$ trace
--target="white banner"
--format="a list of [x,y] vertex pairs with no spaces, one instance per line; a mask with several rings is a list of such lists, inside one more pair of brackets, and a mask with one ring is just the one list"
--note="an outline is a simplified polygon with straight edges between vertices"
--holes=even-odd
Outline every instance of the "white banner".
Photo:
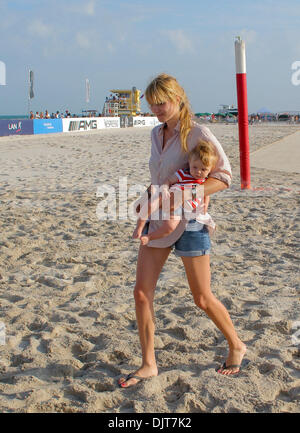
[[98,121],[98,127],[99,129],[108,128],[120,128],[120,118],[118,117],[102,117],[97,119]]
[[153,127],[161,123],[161,122],[158,121],[157,117],[150,117],[135,116],[137,117],[133,117],[133,127],[154,126]]
[[[88,118],[66,118],[62,119],[63,127],[63,132],[70,132],[96,130],[110,128],[120,128],[120,117],[94,117]],[[146,126],[149,127],[153,127],[161,123],[158,121],[157,117],[147,117],[137,116],[132,118],[132,127],[142,127]]]
[[66,118],[62,119],[63,125],[63,132],[79,132],[92,130],[96,130],[110,128],[120,128],[120,117],[100,117],[98,118]]

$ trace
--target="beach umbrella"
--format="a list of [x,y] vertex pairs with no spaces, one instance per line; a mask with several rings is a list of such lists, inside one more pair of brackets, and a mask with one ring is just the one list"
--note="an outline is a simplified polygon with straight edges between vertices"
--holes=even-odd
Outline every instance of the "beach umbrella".
[[196,118],[197,117],[205,116],[209,116],[213,113],[203,112],[201,113],[195,113]]

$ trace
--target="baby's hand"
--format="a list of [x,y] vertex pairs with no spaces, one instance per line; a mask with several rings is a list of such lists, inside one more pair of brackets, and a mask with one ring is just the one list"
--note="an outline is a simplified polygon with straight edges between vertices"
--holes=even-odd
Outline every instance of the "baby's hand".
[[208,207],[210,199],[209,195],[208,197],[207,195],[204,199],[204,214],[208,213],[207,212]]
[[161,187],[162,201],[162,202],[166,202],[165,201],[169,202],[170,200],[170,194],[168,185],[164,185]]

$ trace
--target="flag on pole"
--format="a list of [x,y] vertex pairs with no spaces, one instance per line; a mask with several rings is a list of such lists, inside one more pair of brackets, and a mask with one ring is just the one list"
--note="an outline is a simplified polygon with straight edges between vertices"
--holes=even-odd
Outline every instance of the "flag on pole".
[[89,103],[90,101],[90,84],[89,79],[87,79],[85,80],[86,88],[86,103]]
[[34,97],[33,85],[34,83],[34,75],[33,71],[29,70],[29,99],[35,98]]
[[6,67],[4,62],[0,61],[0,85],[6,85]]

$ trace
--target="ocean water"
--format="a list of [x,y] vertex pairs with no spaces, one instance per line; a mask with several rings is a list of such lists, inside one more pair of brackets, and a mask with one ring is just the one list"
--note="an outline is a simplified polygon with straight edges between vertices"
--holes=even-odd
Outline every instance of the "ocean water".
[[0,120],[4,120],[17,119],[27,119],[30,117],[27,115],[0,115]]

